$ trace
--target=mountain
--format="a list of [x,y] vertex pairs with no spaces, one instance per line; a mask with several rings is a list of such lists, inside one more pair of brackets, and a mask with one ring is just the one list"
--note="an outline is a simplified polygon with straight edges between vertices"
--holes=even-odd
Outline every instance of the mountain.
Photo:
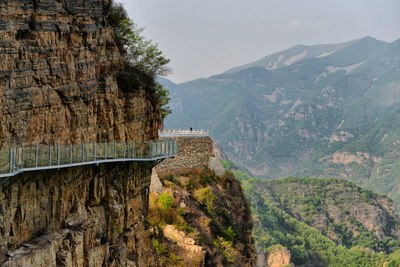
[[299,61],[302,61],[307,59],[318,58],[324,57],[334,53],[352,44],[354,41],[344,43],[336,44],[316,45],[312,46],[298,45],[286,50],[272,54],[254,62],[241,66],[233,68],[224,73],[234,73],[247,68],[254,67],[263,67],[268,70],[271,70],[285,67],[293,64]]
[[360,185],[391,196],[399,204],[400,198],[397,193],[400,189],[400,184],[397,178],[400,173],[399,153],[400,139],[400,126],[398,120],[400,109],[400,40],[390,43],[383,42],[370,37],[339,44],[306,46],[298,46],[272,55],[250,64],[232,69],[221,74],[176,85],[171,90],[171,96],[179,96],[172,100],[172,113],[166,120],[166,128],[201,128],[208,129],[230,158],[255,175],[267,178],[274,178],[290,176],[343,177],[355,182]]
[[242,182],[246,195],[250,200],[255,221],[254,236],[259,256],[258,266],[265,266],[265,258],[270,259],[277,247],[289,254],[292,263],[299,266],[399,266],[399,217],[395,210],[395,206],[392,200],[363,189],[349,182],[335,179],[315,179],[303,178],[299,179],[291,178],[271,181],[245,178]]

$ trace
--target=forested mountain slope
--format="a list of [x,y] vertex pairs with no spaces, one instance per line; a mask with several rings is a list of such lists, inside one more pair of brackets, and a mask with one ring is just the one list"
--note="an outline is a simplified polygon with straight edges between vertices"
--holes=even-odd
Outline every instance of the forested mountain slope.
[[399,218],[392,200],[360,188],[349,182],[335,179],[310,179],[306,178],[298,179],[292,178],[270,181],[246,178],[241,180],[246,194],[250,200],[255,220],[254,236],[259,254],[268,257],[276,248],[284,247],[290,252],[292,264],[304,266],[398,266],[399,230]]

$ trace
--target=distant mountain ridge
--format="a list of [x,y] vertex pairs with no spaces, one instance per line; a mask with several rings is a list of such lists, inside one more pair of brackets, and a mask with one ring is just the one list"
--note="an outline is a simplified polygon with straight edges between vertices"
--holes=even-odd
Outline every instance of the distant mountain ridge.
[[254,67],[263,67],[268,70],[276,69],[288,66],[300,61],[312,58],[324,57],[334,53],[350,45],[355,41],[348,42],[337,44],[313,45],[314,46],[297,45],[286,50],[278,52],[251,63],[241,66],[233,68],[224,73],[232,73],[240,71],[247,68]]
[[172,128],[186,128],[191,127],[208,129],[230,158],[256,175],[268,178],[294,176],[339,177],[349,179],[361,185],[392,196],[400,204],[400,197],[395,194],[400,188],[400,160],[400,122],[397,122],[400,110],[400,40],[390,43],[383,42],[370,37],[366,37],[361,39],[339,44],[306,46],[296,46],[254,62],[205,79],[199,79],[173,86],[163,83],[171,89],[172,103],[172,114],[166,119],[166,126]]

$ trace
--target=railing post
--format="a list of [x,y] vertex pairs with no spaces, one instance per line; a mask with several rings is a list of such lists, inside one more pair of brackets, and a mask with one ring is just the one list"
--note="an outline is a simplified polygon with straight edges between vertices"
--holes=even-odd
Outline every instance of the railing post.
[[124,160],[126,157],[126,149],[127,145],[126,147],[126,141],[124,141],[123,144],[124,145],[123,156]]
[[39,148],[39,145],[36,145],[35,160],[35,167],[38,167],[38,156],[39,150],[38,152]]
[[158,146],[159,142],[157,140],[156,144],[155,153],[156,157],[158,157]]
[[116,149],[116,140],[114,140],[114,158],[115,160],[117,156]]
[[85,162],[85,145],[83,142],[81,146],[82,146],[82,163]]
[[22,145],[21,150],[21,168],[25,167],[24,166],[24,161],[25,163],[24,156],[25,156],[24,151],[24,145]]
[[53,165],[52,164],[52,152],[51,145],[49,145],[49,166]]
[[96,161],[97,152],[96,148],[96,144],[97,144],[95,141],[94,146],[94,153],[93,160]]
[[108,159],[107,158],[107,141],[105,141],[105,149],[104,160]]
[[73,159],[72,152],[72,144],[70,144],[70,150],[69,148],[70,154],[70,164],[72,164],[72,157]]
[[135,144],[133,140],[132,142],[132,159],[136,158],[135,157],[135,153],[134,155],[135,151],[134,148]]
[[11,175],[12,171],[12,149],[10,146],[9,153],[9,172]]
[[61,145],[57,144],[57,166],[61,165],[60,164],[60,146]]
[[13,162],[13,172],[15,172],[16,168],[16,160],[17,160],[16,156],[17,152],[16,147],[12,148],[14,149],[13,157],[14,155]]
[[153,158],[152,154],[153,156],[153,144],[151,140],[149,144],[150,149],[149,158],[152,159]]

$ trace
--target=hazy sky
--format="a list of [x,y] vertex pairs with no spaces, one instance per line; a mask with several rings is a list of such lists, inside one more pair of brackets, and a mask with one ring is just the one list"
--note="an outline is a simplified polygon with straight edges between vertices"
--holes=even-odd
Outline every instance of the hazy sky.
[[278,51],[283,50],[298,44],[305,45],[342,42],[369,36],[389,42],[400,39],[400,0],[261,0],[118,0],[124,3],[132,19],[140,26],[145,27],[143,35],[153,40],[171,61],[170,66],[173,72],[168,78],[175,82],[181,82],[220,73],[228,69],[254,61]]

